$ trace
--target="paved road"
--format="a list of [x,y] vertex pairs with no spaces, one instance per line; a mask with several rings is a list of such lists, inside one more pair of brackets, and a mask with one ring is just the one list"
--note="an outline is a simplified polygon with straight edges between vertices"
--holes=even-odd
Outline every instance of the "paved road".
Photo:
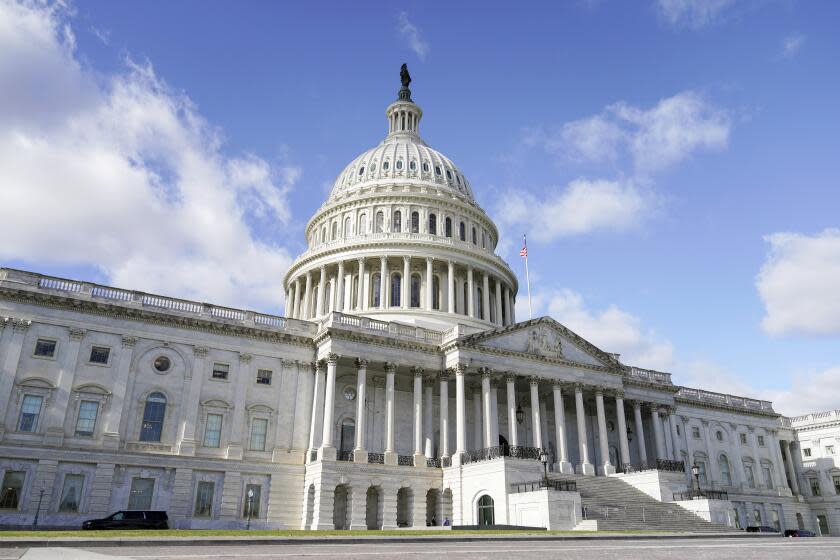
[[285,560],[306,559],[313,560],[334,558],[365,560],[391,559],[414,560],[444,557],[448,559],[512,559],[523,560],[523,556],[545,560],[670,560],[674,558],[686,559],[739,560],[840,560],[840,539],[826,538],[804,539],[787,539],[781,538],[723,540],[719,539],[612,541],[608,542],[588,541],[566,542],[550,541],[419,543],[334,544],[312,545],[252,545],[141,547],[99,547],[88,549],[55,548],[22,550],[0,549],[0,559],[31,560],[110,560],[121,559],[144,560],[150,559],[173,560]]

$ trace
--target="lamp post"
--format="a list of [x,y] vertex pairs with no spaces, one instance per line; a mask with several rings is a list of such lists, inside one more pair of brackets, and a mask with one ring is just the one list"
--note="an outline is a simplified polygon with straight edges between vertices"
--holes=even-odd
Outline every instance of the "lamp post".
[[247,519],[246,530],[250,530],[250,526],[252,513],[253,500],[254,496],[254,492],[253,488],[249,488],[247,492],[248,506],[248,512]]
[[702,497],[702,492],[700,488],[699,478],[700,470],[699,465],[695,462],[691,468],[692,475],[694,476],[696,484],[698,497]]
[[33,522],[33,527],[36,527],[38,524],[39,516],[43,498],[45,492],[44,488],[41,488],[39,494],[39,500],[38,504]]
[[544,482],[546,487],[548,486],[547,469],[548,458],[548,454],[545,449],[541,449],[539,456],[544,468]]
[[524,419],[524,412],[521,406],[522,405],[517,405],[516,412],[515,412],[517,424],[521,425],[523,423]]

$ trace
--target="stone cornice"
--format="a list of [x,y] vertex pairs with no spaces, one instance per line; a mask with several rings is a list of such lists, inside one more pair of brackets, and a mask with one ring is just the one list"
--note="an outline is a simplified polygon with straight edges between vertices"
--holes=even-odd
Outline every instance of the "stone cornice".
[[377,335],[373,332],[361,332],[333,327],[330,327],[318,333],[313,340],[317,348],[321,346],[331,339],[344,340],[356,342],[361,342],[382,347],[393,348],[408,349],[429,354],[437,354],[439,351],[439,346],[433,343],[415,342],[404,339],[400,339]]
[[312,340],[308,337],[277,331],[228,323],[203,317],[192,317],[157,311],[145,308],[124,307],[113,302],[99,300],[93,301],[75,298],[70,294],[65,295],[12,289],[3,286],[0,290],[0,297],[11,301],[53,309],[58,309],[121,320],[133,321],[147,324],[179,328],[195,331],[274,342],[281,342],[313,349]]

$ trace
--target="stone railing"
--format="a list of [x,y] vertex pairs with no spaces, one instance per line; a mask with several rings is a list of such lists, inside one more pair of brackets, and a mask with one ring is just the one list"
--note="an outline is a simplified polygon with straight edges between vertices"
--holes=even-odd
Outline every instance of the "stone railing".
[[770,413],[774,413],[771,402],[702,390],[684,387],[680,387],[675,397],[687,400],[699,402],[721,406],[729,408],[747,410]]
[[368,452],[368,464],[384,464],[384,453]]
[[234,325],[313,336],[318,328],[314,323],[272,315],[164,296],[106,286],[93,283],[76,281],[12,269],[2,268],[0,272],[0,287],[25,291],[66,295],[75,299],[110,303],[130,309],[145,309],[185,317],[194,317]]
[[568,492],[577,492],[576,481],[572,480],[546,479],[545,478],[537,481],[533,481],[513,483],[510,486],[512,493],[518,493],[531,492],[546,489]]
[[626,375],[632,379],[637,379],[651,383],[672,385],[671,377],[670,373],[634,367],[630,367]]
[[692,489],[684,492],[675,492],[673,495],[673,501],[699,500],[700,499],[715,500],[728,501],[728,493],[724,491]]
[[366,317],[351,315],[334,311],[329,314],[324,323],[326,327],[339,326],[355,330],[372,332],[378,334],[385,334],[400,338],[438,345],[442,342],[444,333],[426,328],[395,322],[388,322]]
[[788,420],[790,426],[797,426],[822,423],[836,421],[840,421],[840,410],[833,410],[827,411],[786,418],[782,420]]
[[414,466],[414,459],[412,455],[398,455],[398,460],[397,462],[398,466]]
[[500,445],[481,449],[468,451],[461,455],[461,464],[466,464],[475,462],[486,461],[504,457],[523,459],[540,460],[540,448],[521,446]]
[[627,474],[637,472],[641,472],[654,470],[670,472],[685,472],[685,465],[683,461],[679,461],[662,459],[657,459],[651,462],[631,463],[624,463],[618,467],[619,472]]

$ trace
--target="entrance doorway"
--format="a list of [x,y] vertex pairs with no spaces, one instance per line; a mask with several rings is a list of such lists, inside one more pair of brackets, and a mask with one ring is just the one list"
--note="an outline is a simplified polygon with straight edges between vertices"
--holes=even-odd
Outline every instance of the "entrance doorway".
[[494,500],[488,495],[483,495],[478,499],[477,514],[478,526],[491,526],[495,524]]

